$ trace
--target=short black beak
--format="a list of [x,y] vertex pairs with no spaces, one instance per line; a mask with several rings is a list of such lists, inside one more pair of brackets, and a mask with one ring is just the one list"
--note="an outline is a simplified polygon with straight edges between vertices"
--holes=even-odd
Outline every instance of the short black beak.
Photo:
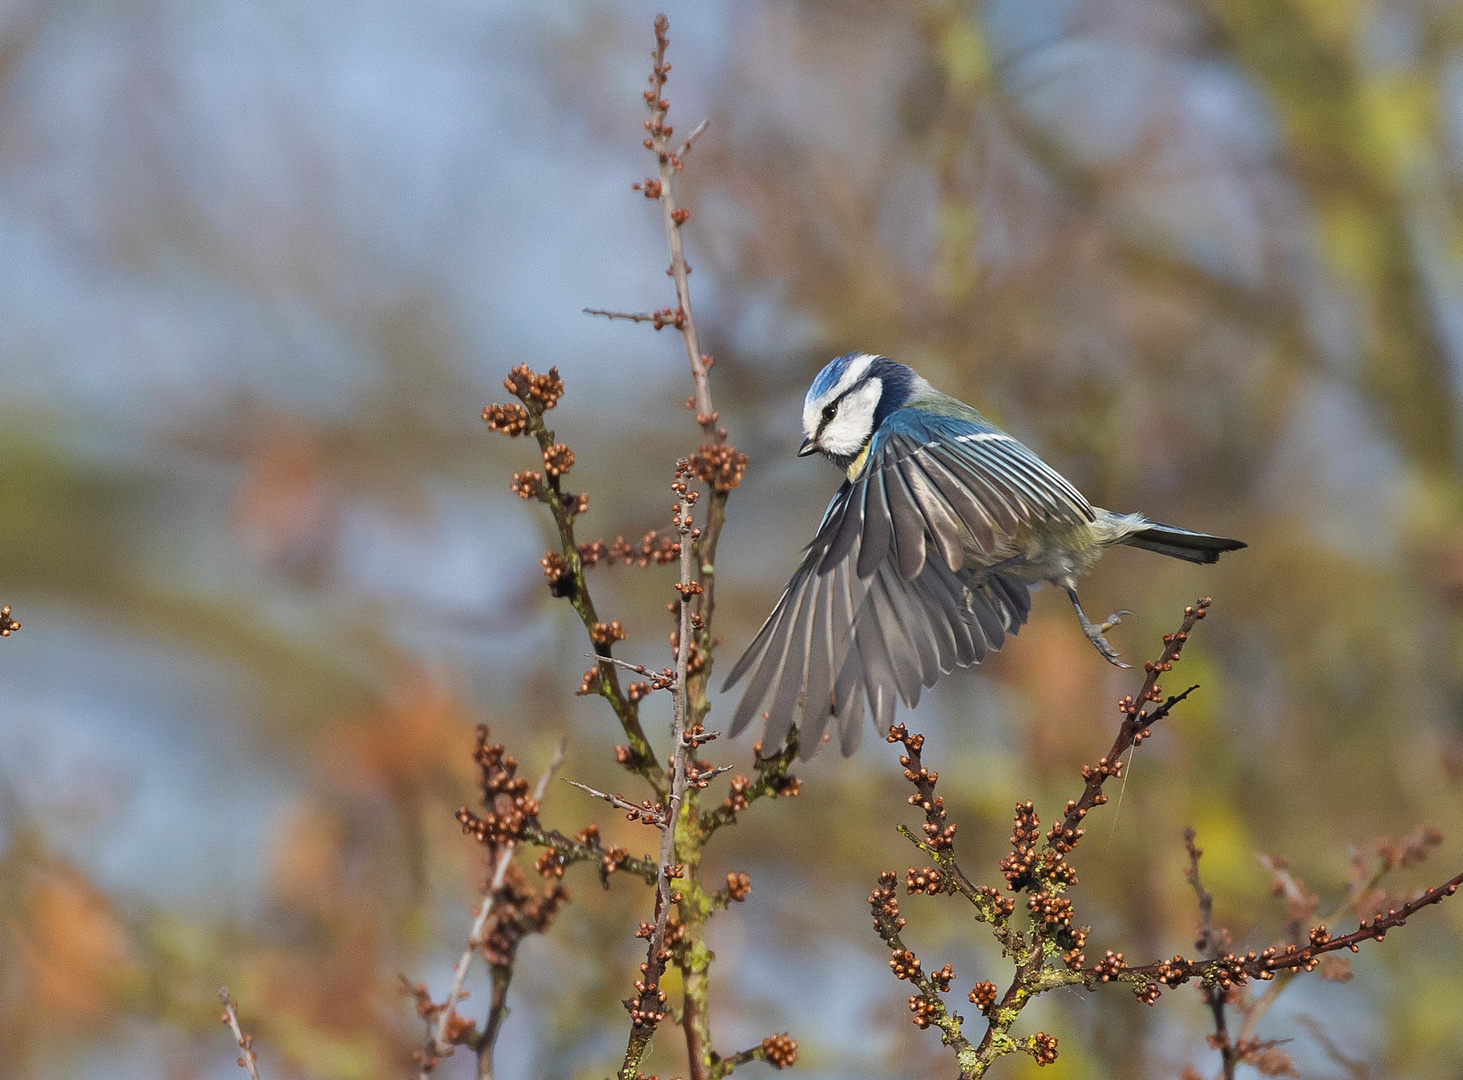
[[799,457],[803,457],[808,456],[818,451],[818,447],[815,436],[807,436],[803,441],[797,453]]

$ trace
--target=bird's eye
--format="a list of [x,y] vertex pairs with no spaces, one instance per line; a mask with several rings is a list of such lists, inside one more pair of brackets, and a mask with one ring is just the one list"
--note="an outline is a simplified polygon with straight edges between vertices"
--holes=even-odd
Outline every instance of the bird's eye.
[[837,413],[837,403],[831,403],[822,409],[822,418],[826,421],[831,421]]

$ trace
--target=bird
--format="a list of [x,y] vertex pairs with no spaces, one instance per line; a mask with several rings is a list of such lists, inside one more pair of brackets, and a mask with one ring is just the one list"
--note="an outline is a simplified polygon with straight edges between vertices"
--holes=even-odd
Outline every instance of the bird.
[[802,758],[817,751],[832,718],[845,757],[858,746],[865,710],[881,733],[893,724],[897,698],[911,709],[942,674],[980,662],[1027,623],[1032,589],[1047,581],[1066,591],[1084,634],[1106,661],[1127,668],[1104,635],[1131,611],[1119,610],[1098,624],[1088,620],[1077,595],[1077,582],[1111,546],[1122,544],[1205,565],[1246,543],[1154,522],[1137,513],[1119,514],[1094,506],[1060,473],[972,407],[939,391],[909,367],[877,354],[851,353],[834,358],[815,377],[804,400],[800,457],[820,453],[846,473],[800,563],[769,617],[726,678],[722,692],[748,680],[729,728],[734,737],[760,713],[765,720],[763,746],[780,747],[796,725]]

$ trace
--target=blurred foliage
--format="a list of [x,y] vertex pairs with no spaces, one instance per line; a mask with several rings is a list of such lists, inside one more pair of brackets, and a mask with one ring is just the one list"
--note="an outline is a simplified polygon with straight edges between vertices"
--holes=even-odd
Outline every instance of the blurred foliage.
[[[568,777],[613,786],[609,717],[574,700],[585,650],[541,588],[539,524],[507,490],[516,448],[473,425],[512,363],[559,364],[569,389],[557,425],[592,501],[585,529],[635,537],[658,522],[670,463],[694,444],[679,342],[621,325],[564,330],[580,306],[665,303],[658,225],[637,197],[639,82],[651,11],[572,2],[539,13],[442,13],[452,32],[422,37],[407,6],[380,5],[361,27],[394,63],[417,48],[448,89],[392,68],[343,105],[319,86],[360,76],[358,42],[327,13],[235,30],[214,6],[147,0],[106,9],[32,0],[0,13],[0,314],[13,328],[0,338],[0,594],[26,628],[0,645],[0,688],[10,708],[0,773],[0,1076],[224,1076],[234,1051],[216,1025],[215,986],[229,984],[271,1076],[400,1076],[418,1033],[396,974],[445,979],[481,866],[450,814],[469,797],[472,725],[482,719],[535,771],[569,731]],[[1328,905],[1346,890],[1349,845],[1436,824],[1446,843],[1406,884],[1441,878],[1463,850],[1463,431],[1463,6],[1443,0],[1101,0],[834,4],[808,0],[671,12],[680,92],[712,109],[686,174],[692,250],[720,408],[752,467],[732,502],[720,563],[727,649],[738,649],[770,607],[837,478],[793,459],[796,407],[814,370],[849,348],[889,353],[999,419],[1103,505],[1249,540],[1251,550],[1202,570],[1119,551],[1087,583],[1087,609],[1136,608],[1113,639],[1136,660],[1200,590],[1217,604],[1184,665],[1203,690],[1140,750],[1121,802],[1095,821],[1076,900],[1097,941],[1136,957],[1169,956],[1194,933],[1180,833],[1196,826],[1219,920],[1249,947],[1279,939],[1285,914],[1254,854],[1282,854]],[[806,770],[803,798],[747,813],[719,856],[753,876],[754,894],[718,931],[717,1041],[791,1030],[810,1074],[923,1076],[948,1066],[935,1039],[912,1029],[862,903],[877,870],[913,859],[891,825],[909,813],[892,751],[872,739],[851,763],[825,752]],[[1137,685],[1096,660],[1061,599],[1040,594],[1029,630],[979,671],[948,677],[918,714],[971,866],[996,867],[1017,799],[1034,798],[1048,821],[1112,733],[1114,700]],[[1288,1037],[1306,1075],[1343,1075],[1297,1014],[1379,1075],[1437,1077],[1463,1069],[1463,910],[1444,904],[1354,961],[1355,981],[1291,987],[1260,1033]],[[574,900],[549,937],[526,945],[499,1065],[550,1077],[599,1076],[622,1043],[644,893],[569,877]],[[1186,990],[1147,1010],[1116,994],[1044,1000],[1028,1019],[1063,1039],[1051,1077],[1173,1077],[1191,1060],[1212,1072],[1197,995]],[[636,660],[663,664],[665,570],[595,570],[599,610],[626,623]],[[961,993],[995,966],[949,905],[916,896],[907,903],[917,949],[953,963]],[[117,869],[110,849],[206,851],[216,889]],[[147,782],[204,773],[218,805],[166,799],[167,826],[133,812]],[[545,821],[577,829],[596,810],[565,786],[546,800]],[[453,94],[491,98],[518,118],[456,112]],[[643,848],[635,827],[605,815],[606,840]],[[399,105],[410,122],[361,134]]]

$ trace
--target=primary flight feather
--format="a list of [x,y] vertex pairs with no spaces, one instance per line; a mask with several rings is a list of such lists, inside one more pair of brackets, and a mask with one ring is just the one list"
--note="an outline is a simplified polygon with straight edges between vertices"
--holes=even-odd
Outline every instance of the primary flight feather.
[[1037,456],[964,403],[937,391],[911,369],[881,356],[850,354],[833,359],[815,378],[804,400],[802,456],[820,452],[847,473],[798,568],[772,613],[729,675],[724,689],[748,679],[730,728],[735,736],[760,713],[766,718],[764,745],[775,748],[797,724],[802,757],[816,752],[832,716],[844,755],[851,754],[860,740],[865,709],[880,732],[893,723],[896,696],[912,707],[941,674],[979,662],[1027,621],[1031,586],[1047,580],[1066,590],[1086,635],[1105,659],[1125,667],[1102,635],[1127,612],[1118,612],[1100,624],[1089,622],[1078,601],[1075,582],[1113,544],[1126,544],[1198,563],[1211,563],[1245,543],[1150,522],[1139,514],[1116,514],[1092,506],[1074,486]]

